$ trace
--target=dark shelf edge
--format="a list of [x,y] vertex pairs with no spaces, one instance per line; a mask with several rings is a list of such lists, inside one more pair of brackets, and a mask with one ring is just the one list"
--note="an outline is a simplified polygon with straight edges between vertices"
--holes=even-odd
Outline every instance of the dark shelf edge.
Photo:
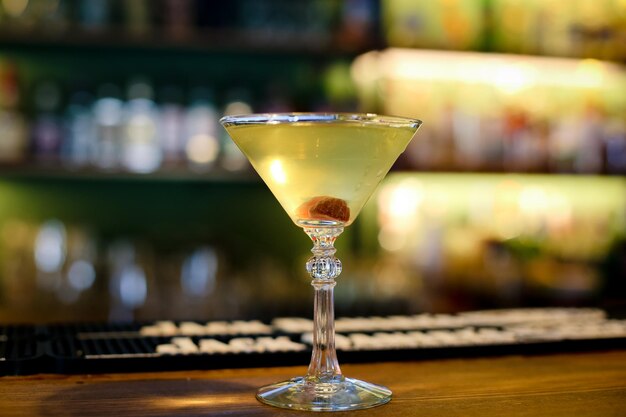
[[261,32],[223,29],[215,30],[205,30],[179,37],[174,37],[162,31],[147,33],[135,34],[122,30],[90,30],[75,28],[70,31],[54,32],[39,30],[23,30],[0,29],[0,48],[22,48],[26,47],[57,48],[72,48],[96,51],[101,49],[158,51],[168,50],[192,52],[271,54],[305,55],[334,57],[341,56],[354,56],[373,49],[381,49],[384,45],[377,39],[362,45],[343,45],[335,41],[332,36],[317,36],[313,34],[286,32],[280,35],[266,36]]
[[195,170],[191,168],[178,167],[172,168],[164,168],[148,173],[141,173],[117,169],[107,170],[90,167],[72,168],[59,165],[15,164],[0,164],[0,179],[24,179],[82,181],[111,181],[158,182],[188,182],[211,183],[260,183],[258,176],[252,171],[233,172],[220,168],[210,168],[205,171]]

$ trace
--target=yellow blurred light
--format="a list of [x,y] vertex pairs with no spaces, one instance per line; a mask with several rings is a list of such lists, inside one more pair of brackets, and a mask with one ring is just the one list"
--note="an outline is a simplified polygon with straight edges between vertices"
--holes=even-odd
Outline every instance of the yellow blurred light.
[[378,235],[378,240],[381,247],[386,250],[390,252],[394,252],[402,250],[406,244],[407,238],[405,233],[398,232],[388,227],[382,227]]
[[616,64],[590,59],[583,60],[567,58],[546,57],[470,52],[456,52],[394,48],[390,48],[381,52],[367,53],[356,58],[353,64],[352,73],[356,84],[362,89],[370,87],[372,82],[380,80],[407,82],[423,82],[427,81],[458,82],[473,84],[492,85],[506,93],[515,93],[527,88],[537,86],[560,86],[576,88],[599,88],[624,78],[623,68]]
[[490,224],[493,219],[494,204],[493,187],[493,183],[478,181],[468,188],[468,192],[472,197],[469,199],[467,208],[471,221],[472,221],[478,224]]
[[360,82],[370,83],[376,81],[381,72],[378,66],[380,62],[377,51],[371,51],[360,56],[355,59],[351,67],[351,75],[354,80],[358,80]]
[[525,65],[503,65],[495,70],[494,84],[501,90],[506,93],[511,94],[517,93],[532,86],[535,82],[535,74],[532,67]]
[[516,238],[520,236],[522,232],[522,228],[519,222],[512,220],[514,219],[498,219],[494,226],[494,232],[497,238],[503,241],[511,240]]
[[195,163],[202,164],[207,164],[213,162],[217,157],[219,146],[215,137],[205,134],[199,134],[191,137],[186,146],[186,153],[189,160]]
[[127,125],[126,130],[127,137],[134,142],[148,142],[155,136],[156,132],[156,128],[153,119],[147,115],[139,115],[132,117]]
[[281,161],[276,159],[271,162],[270,167],[270,172],[272,176],[276,183],[283,184],[287,183],[287,175],[285,171]]
[[3,0],[2,5],[4,9],[8,15],[14,18],[21,16],[28,6],[29,0]]
[[449,214],[451,209],[454,209],[458,207],[458,200],[455,201],[459,196],[452,195],[452,191],[442,188],[437,187],[430,190],[428,197],[425,202],[424,209],[429,217],[435,219],[445,219]]
[[241,101],[234,101],[227,104],[224,111],[224,115],[236,115],[247,114],[252,113],[252,108],[248,103]]
[[575,74],[579,85],[591,88],[597,88],[603,86],[605,75],[605,67],[600,61],[592,59],[586,59],[578,63]]
[[572,223],[573,215],[572,204],[565,196],[559,193],[552,193],[549,197],[548,221],[552,226],[557,227],[567,226]]
[[[445,257],[454,257],[455,261],[466,262],[470,256],[481,256],[475,248],[485,247],[483,242],[495,240],[501,242],[518,238],[538,245],[548,253],[563,257],[590,260],[603,259],[609,251],[613,242],[626,231],[626,181],[622,178],[587,176],[521,175],[451,174],[398,173],[388,176],[377,197],[379,231],[375,237],[383,250],[411,262],[428,258],[433,250]],[[417,192],[418,197],[411,196]]]
[[154,405],[160,408],[169,408],[173,409],[188,408],[198,408],[200,407],[208,409],[214,409],[214,407],[224,407],[236,404],[240,404],[243,402],[241,398],[223,395],[208,394],[206,395],[187,396],[178,398],[159,398],[154,400]]
[[9,219],[4,224],[0,232],[0,236],[2,244],[5,248],[13,248],[17,249],[26,246],[30,244],[29,239],[30,232],[28,224],[20,220],[14,219]]
[[519,195],[518,202],[520,211],[522,214],[533,215],[545,213],[548,207],[548,197],[544,189],[536,186],[530,186],[523,188]]
[[390,215],[394,217],[403,219],[414,216],[423,199],[423,190],[420,182],[414,181],[409,181],[407,182],[401,183],[392,189],[387,201],[387,210]]
[[419,226],[419,222],[422,217],[419,210],[423,200],[425,192],[421,182],[412,178],[407,179],[383,188],[379,194],[377,199],[380,213],[380,219],[381,229],[378,236],[378,240],[381,247],[386,250],[392,252],[400,251],[406,249],[408,243],[412,235]]

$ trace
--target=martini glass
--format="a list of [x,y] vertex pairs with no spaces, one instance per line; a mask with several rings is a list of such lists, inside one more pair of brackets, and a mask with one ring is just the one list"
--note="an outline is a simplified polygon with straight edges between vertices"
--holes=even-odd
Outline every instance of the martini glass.
[[306,375],[263,387],[256,394],[261,402],[278,407],[314,411],[336,411],[368,408],[387,403],[391,398],[391,391],[385,387],[343,376],[339,366],[335,348],[333,289],[336,284],[335,279],[341,272],[342,264],[335,256],[334,242],[344,229],[352,223],[372,193],[410,141],[421,124],[418,120],[369,114],[344,114],[295,113],[291,114],[257,114],[225,117],[220,120],[233,140],[246,156],[295,224],[303,229],[313,242],[312,257],[306,262],[306,269],[311,276],[314,289],[314,320],[312,358]]

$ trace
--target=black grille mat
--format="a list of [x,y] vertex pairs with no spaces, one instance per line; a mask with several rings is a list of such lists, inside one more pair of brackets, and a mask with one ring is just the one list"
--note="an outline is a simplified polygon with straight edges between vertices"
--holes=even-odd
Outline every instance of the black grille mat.
[[[39,373],[76,373],[143,372],[152,371],[307,365],[311,354],[310,335],[301,331],[289,331],[269,323],[264,323],[266,331],[249,334],[222,334],[208,333],[200,335],[184,334],[185,323],[168,321],[149,323],[91,323],[59,324],[47,326],[0,326],[0,375],[19,375]],[[346,330],[339,330],[337,348],[340,363],[354,363],[518,354],[524,355],[616,349],[626,349],[626,321],[609,319],[603,314],[593,314],[587,322],[567,320],[545,323],[529,320],[527,327],[523,321],[509,322],[486,322],[484,316],[474,324],[464,321],[463,326],[439,325],[435,322],[425,328],[383,329],[370,328]],[[272,338],[280,338],[300,350],[275,351],[271,349],[262,352],[253,347],[230,351],[234,343],[243,339],[251,344]],[[207,338],[223,347],[228,347],[227,351],[207,351],[201,346]],[[171,334],[154,334],[154,329],[159,323],[167,325]],[[418,346],[402,344],[413,337],[431,341]],[[185,322],[188,329],[204,329],[211,323]],[[376,340],[377,337],[385,343],[358,345],[359,340]],[[187,347],[191,346],[191,351],[176,350],[181,337]],[[393,323],[393,319],[371,318],[371,323]],[[580,325],[583,333],[572,333],[572,326]],[[369,318],[361,319],[367,327]],[[452,323],[441,318],[440,323]],[[402,323],[403,317],[394,316]],[[493,337],[480,339],[484,335]]]

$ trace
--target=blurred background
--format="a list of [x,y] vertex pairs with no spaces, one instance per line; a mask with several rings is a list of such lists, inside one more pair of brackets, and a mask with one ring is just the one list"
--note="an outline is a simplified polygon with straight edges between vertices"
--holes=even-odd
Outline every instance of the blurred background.
[[337,315],[377,315],[525,306],[598,306],[621,312],[626,309],[626,0],[228,0],[0,0],[0,322],[184,319],[244,319],[311,314],[312,292],[304,267],[311,244],[303,232],[294,226],[217,122],[223,114],[300,111],[368,111],[421,118],[426,123],[354,225],[337,242],[344,269],[336,289]]

